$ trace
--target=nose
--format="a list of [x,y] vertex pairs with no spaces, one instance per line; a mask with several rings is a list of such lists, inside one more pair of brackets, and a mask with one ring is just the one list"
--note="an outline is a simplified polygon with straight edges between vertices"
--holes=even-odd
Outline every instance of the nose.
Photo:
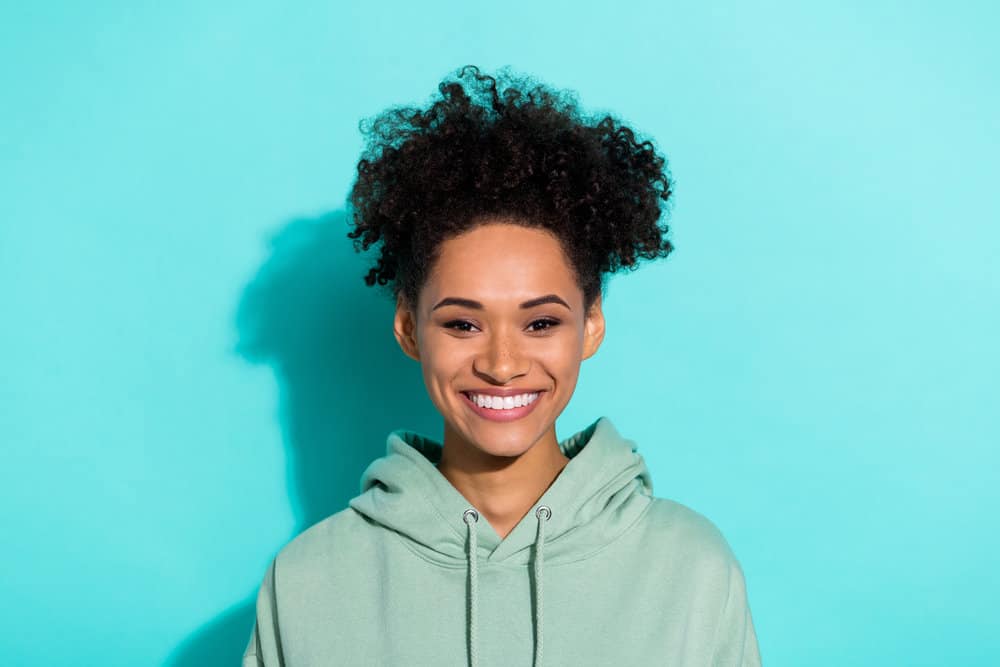
[[525,357],[516,339],[516,335],[503,331],[495,330],[488,336],[484,349],[474,358],[473,369],[475,374],[495,384],[506,384],[516,378],[527,374],[531,361]]

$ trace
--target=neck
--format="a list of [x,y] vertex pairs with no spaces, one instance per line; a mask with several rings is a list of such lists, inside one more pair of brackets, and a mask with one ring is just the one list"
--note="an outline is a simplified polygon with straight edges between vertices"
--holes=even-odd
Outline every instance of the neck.
[[480,513],[489,523],[501,539],[505,538],[551,485],[569,461],[559,448],[554,426],[530,448],[519,456],[511,457],[492,456],[467,443],[446,424],[442,455],[437,467],[442,474]]

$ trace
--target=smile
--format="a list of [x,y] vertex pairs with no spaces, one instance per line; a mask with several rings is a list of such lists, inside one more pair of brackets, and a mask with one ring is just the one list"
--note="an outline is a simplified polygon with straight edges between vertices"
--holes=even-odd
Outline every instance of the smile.
[[471,392],[466,392],[467,396],[480,407],[483,407],[496,410],[507,410],[528,405],[538,398],[540,392],[535,392],[503,397],[486,394],[478,394]]
[[486,394],[477,394],[473,392],[461,392],[467,406],[478,415],[492,421],[510,421],[522,418],[533,411],[541,392],[533,392],[503,397]]

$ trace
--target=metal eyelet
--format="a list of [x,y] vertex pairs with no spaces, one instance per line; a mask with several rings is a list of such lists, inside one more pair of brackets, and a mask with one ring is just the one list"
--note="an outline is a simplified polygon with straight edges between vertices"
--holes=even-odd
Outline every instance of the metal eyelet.
[[471,523],[468,517],[472,516],[472,522],[478,522],[479,514],[474,508],[470,508],[465,510],[463,514],[463,521],[468,524]]
[[550,519],[552,514],[551,510],[548,506],[542,505],[537,508],[535,513],[537,518],[541,518],[542,514],[544,513],[546,521]]

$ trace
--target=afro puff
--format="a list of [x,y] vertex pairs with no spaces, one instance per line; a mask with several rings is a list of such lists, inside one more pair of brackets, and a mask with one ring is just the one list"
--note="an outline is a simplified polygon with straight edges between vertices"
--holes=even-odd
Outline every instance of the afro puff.
[[504,71],[496,78],[481,73],[476,66],[465,66],[437,86],[440,94],[427,108],[392,107],[359,125],[367,140],[349,197],[353,229],[348,235],[358,253],[378,244],[380,256],[364,277],[366,285],[389,285],[390,292],[413,305],[438,256],[440,244],[492,218],[545,229],[557,236],[574,270],[588,310],[603,289],[605,275],[636,267],[640,258],[666,257],[674,247],[666,237],[669,227],[661,222],[673,190],[664,157],[657,154],[651,141],[638,141],[633,131],[608,114],[602,118],[583,116],[571,91],[557,91]]

